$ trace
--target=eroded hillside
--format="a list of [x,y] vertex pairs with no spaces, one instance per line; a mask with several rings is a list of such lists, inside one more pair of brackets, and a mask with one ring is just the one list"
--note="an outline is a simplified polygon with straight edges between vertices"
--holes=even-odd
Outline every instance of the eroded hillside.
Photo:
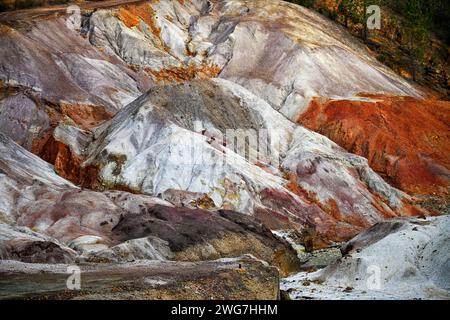
[[[295,248],[310,251],[346,241],[373,225],[390,218],[436,215],[448,212],[449,155],[449,102],[426,99],[427,94],[376,60],[364,45],[337,24],[306,8],[280,1],[203,1],[108,1],[80,3],[80,17],[62,5],[0,13],[0,183],[1,259],[32,263],[83,263],[103,271],[102,263],[119,264],[140,260],[157,260],[163,266],[189,261],[206,270],[201,279],[209,279],[226,258],[243,259],[251,273],[229,273],[252,284],[244,289],[252,296],[274,298],[272,277],[266,291],[258,294],[260,277],[273,271],[265,264],[256,263],[256,258],[278,268],[283,276],[299,270],[301,262]],[[166,297],[179,297],[180,291],[160,287]],[[297,241],[292,248],[292,241],[278,235],[294,234]],[[254,268],[265,270],[258,275]]]

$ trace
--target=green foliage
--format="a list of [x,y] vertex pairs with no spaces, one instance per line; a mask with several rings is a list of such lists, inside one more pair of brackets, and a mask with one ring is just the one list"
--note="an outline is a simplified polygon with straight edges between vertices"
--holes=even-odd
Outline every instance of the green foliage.
[[349,19],[353,24],[360,24],[362,27],[361,32],[361,37],[367,42],[369,33],[367,27],[367,20],[368,18],[367,13],[367,9],[370,5],[379,4],[379,1],[375,0],[342,0],[339,5],[338,8],[339,13],[343,15],[345,20],[345,25],[348,26]]
[[409,30],[405,30],[414,33],[418,36],[419,40],[424,32],[433,32],[441,39],[448,44],[450,44],[450,0],[380,0],[381,4],[387,6],[401,17],[401,27]]
[[[367,28],[367,15],[366,11],[367,7],[374,4],[389,8],[400,16],[399,23],[401,34],[402,42],[405,48],[409,52],[413,62],[413,68],[420,68],[425,58],[425,55],[430,47],[431,37],[431,33],[434,32],[449,45],[450,41],[450,29],[449,25],[450,17],[450,0],[340,0],[336,0],[338,4],[337,12],[331,12],[326,8],[322,8],[319,12],[329,17],[342,23],[347,27],[351,26],[358,26],[357,29],[361,30],[360,36],[364,41],[368,41],[369,31]],[[291,2],[310,7],[320,7],[320,2],[312,0],[291,0]]]
[[287,1],[289,2],[303,6],[309,8],[313,7],[313,6],[315,2],[314,0],[290,0],[292,1]]
[[434,0],[432,7],[432,16],[433,14],[432,23],[432,29],[434,33],[448,45],[450,45],[450,0]]
[[431,38],[431,29],[433,17],[433,6],[426,0],[415,0],[401,1],[394,4],[393,1],[385,0],[387,6],[390,6],[400,14],[402,18],[400,22],[403,37],[402,42],[406,47],[410,54],[410,66],[413,72],[413,77],[416,81],[416,74],[423,71],[426,53],[430,48]]
[[423,0],[409,0],[408,4],[405,8],[405,10],[403,14],[402,25],[406,34],[408,43],[412,49],[417,50],[421,52],[423,51],[423,44],[428,43],[430,39],[429,38],[429,34],[431,22],[431,15],[429,7],[424,6]]

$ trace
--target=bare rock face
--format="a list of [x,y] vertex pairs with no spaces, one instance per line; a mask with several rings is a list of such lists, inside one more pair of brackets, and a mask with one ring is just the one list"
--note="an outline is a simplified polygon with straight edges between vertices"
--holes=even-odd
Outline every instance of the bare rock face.
[[[257,5],[250,1],[196,1],[192,2],[160,1],[108,6],[107,2],[93,13],[87,6],[79,26],[70,29],[62,18],[32,21],[29,30],[11,22],[4,41],[24,52],[35,52],[32,64],[16,68],[5,54],[5,85],[7,89],[17,82],[23,87],[36,87],[44,101],[61,104],[60,92],[71,92],[63,98],[73,104],[56,112],[44,111],[54,116],[31,134],[30,125],[12,128],[13,138],[24,146],[35,145],[34,151],[54,165],[58,174],[83,187],[103,191],[112,189],[163,197],[171,190],[195,196],[187,204],[181,193],[171,198],[177,204],[200,206],[208,209],[223,208],[256,215],[272,228],[316,229],[316,246],[323,246],[332,241],[344,241],[383,218],[425,213],[410,205],[411,199],[386,183],[370,169],[365,160],[347,153],[323,137],[292,123],[314,96],[351,96],[359,92],[385,92],[396,94],[421,95],[415,89],[370,57],[366,49],[341,29],[311,11],[282,2],[259,1]],[[259,154],[252,162],[236,149],[245,150],[245,146],[233,145],[236,137],[247,136],[249,132],[256,135],[258,145],[247,152],[248,157]],[[30,69],[32,65],[52,67],[53,77],[41,76],[41,70]],[[41,43],[34,45],[40,29],[50,34]],[[49,41],[66,34],[65,40],[52,47]],[[105,115],[94,120],[92,115],[99,115],[97,105],[105,108]],[[20,78],[25,73],[32,77],[33,85]],[[125,107],[133,99],[149,87],[149,91]],[[120,109],[113,119],[96,125]],[[349,73],[361,75],[357,80]],[[17,20],[28,20],[18,14]],[[91,107],[75,108],[75,104]],[[62,50],[71,43],[70,50]]]
[[[250,273],[228,268],[232,260],[204,261],[224,258],[233,259],[247,253],[278,268],[283,277],[299,269],[298,257],[286,241],[274,235],[289,230],[297,234],[308,251],[351,239],[362,231],[386,219],[430,214],[410,194],[447,196],[448,192],[447,125],[435,118],[448,119],[446,103],[421,101],[424,94],[374,59],[367,49],[340,27],[308,9],[280,1],[265,0],[121,1],[80,2],[80,16],[68,15],[65,5],[0,13],[0,252],[2,259],[34,263],[84,263],[90,280],[100,275],[103,285],[86,290],[79,298],[99,298],[110,274],[117,272],[119,284],[127,281],[126,268],[134,261],[147,260],[135,270],[159,275],[166,266],[175,274],[187,268],[180,282],[190,288],[201,283],[197,298],[275,298],[275,274],[265,264],[246,259]],[[181,286],[140,278],[131,272],[132,288],[104,293],[108,298],[186,298]],[[438,117],[420,110],[424,104],[437,107]],[[72,296],[50,286],[54,298]],[[21,265],[28,270],[44,267],[8,262],[12,269]],[[371,107],[375,96],[382,100],[376,109]],[[61,278],[58,271],[42,281]],[[430,126],[421,130],[422,122],[432,119]],[[418,111],[417,121],[410,121],[409,115]],[[388,135],[393,132],[400,136],[397,141]],[[347,108],[344,117],[336,107]],[[223,289],[212,293],[213,284]],[[396,111],[402,111],[402,119],[397,120]]]
[[75,252],[57,241],[56,239],[34,232],[28,228],[24,227],[15,227],[2,223],[0,225],[0,256],[1,260],[16,260],[31,263],[69,263],[73,262],[76,255]]
[[341,250],[344,255],[341,260],[315,273],[300,273],[290,278],[283,280],[282,289],[288,291],[293,298],[340,299],[446,299],[450,298],[449,248],[450,244],[448,236],[450,229],[450,220],[448,216],[443,216],[423,219],[395,219],[379,223],[360,234],[343,246]]
[[65,299],[88,300],[92,299],[169,300],[239,299],[252,300],[276,300],[279,296],[279,278],[277,269],[268,265],[249,256],[244,256],[239,258],[200,262],[179,262],[143,261],[132,263],[119,264],[87,265],[81,266],[81,290],[68,290],[66,286],[69,265],[60,264],[56,265],[34,264],[19,263],[11,261],[0,261],[0,284],[3,289],[0,294],[0,299]]
[[450,164],[448,158],[444,155],[449,154],[450,136],[445,133],[449,131],[449,117],[450,103],[443,101],[427,101],[404,97],[380,96],[371,96],[352,100],[334,100],[318,99],[312,102],[305,113],[300,116],[298,122],[311,129],[325,135],[349,151],[367,158],[371,167],[393,185],[403,190],[413,194],[448,197],[449,191]]
[[280,241],[265,227],[259,222],[252,218],[233,211],[221,211],[214,213],[205,210],[195,209],[172,208],[158,205],[139,215],[128,214],[119,221],[112,231],[112,238],[120,243],[133,239],[140,239],[150,236],[160,239],[166,242],[169,250],[173,255],[172,259],[182,261],[212,260],[222,257],[235,257],[244,251],[266,261],[273,265],[279,266],[283,274],[298,270],[298,262],[295,252]]
[[32,89],[29,93],[37,96],[51,103],[59,103],[102,106],[112,111],[135,99],[140,93],[139,75],[134,72],[118,59],[108,56],[97,50],[75,29],[69,28],[65,19],[48,19],[50,20],[28,21],[29,25],[13,27],[2,25],[1,50],[1,79],[5,87]]
[[[43,8],[21,12],[10,12],[0,15],[0,89],[7,94],[0,101],[0,109],[7,109],[0,118],[21,120],[17,123],[9,123],[2,131],[34,152],[41,154],[54,126],[61,122],[72,122],[85,129],[95,126],[138,97],[156,83],[220,77],[238,83],[265,100],[274,108],[294,121],[314,96],[329,97],[350,97],[359,92],[386,93],[416,96],[422,95],[399,77],[369,56],[368,50],[338,26],[310,10],[279,1],[258,1],[257,5],[251,1],[151,1],[123,4],[113,1],[80,4],[81,16],[74,18],[67,14],[65,7]],[[30,99],[36,107],[24,109],[21,99]],[[31,112],[39,114],[33,121],[24,121]]]
[[402,79],[370,57],[366,48],[349,36],[342,28],[319,15],[302,7],[278,1],[258,1],[257,5],[252,1],[218,1],[206,16],[202,16],[193,27],[194,33],[191,45],[208,48],[208,59],[223,67],[220,77],[225,78],[240,84],[252,92],[268,101],[275,109],[292,119],[307,105],[310,98],[316,96],[350,96],[359,92],[387,92],[395,94],[416,96],[420,94]]
[[[121,60],[105,54],[91,45],[87,38],[80,34],[80,26],[71,27],[65,18],[56,18],[36,21],[25,19],[20,22],[9,24],[1,24],[0,48],[0,91],[3,95],[0,99],[0,131],[8,135],[18,143],[37,154],[44,155],[48,148],[47,143],[56,125],[61,122],[71,123],[85,129],[89,129],[107,119],[124,105],[132,101],[149,88],[151,81],[148,77],[132,70]],[[8,18],[10,13],[6,13],[4,19]]]
[[95,12],[90,19],[89,37],[92,43],[118,55],[126,62],[147,69],[158,81],[185,80],[196,78],[218,76],[238,83],[264,99],[288,117],[292,117],[307,105],[309,99],[315,96],[350,96],[359,92],[387,92],[395,94],[418,96],[418,92],[406,82],[370,57],[366,48],[335,24],[307,9],[279,1],[243,1],[212,1],[139,3],[126,5],[115,11],[106,10]]
[[87,190],[82,190],[55,174],[51,166],[0,134],[1,150],[0,160],[2,196],[2,216],[0,250],[2,259],[36,263],[40,262],[63,263],[75,261],[118,262],[140,260],[168,260],[191,261],[209,260],[227,257],[234,257],[249,253],[278,267],[284,275],[297,270],[297,259],[295,251],[291,249],[287,243],[277,238],[258,221],[242,216],[235,212],[212,212],[199,209],[175,208],[168,202],[155,198],[115,191],[101,193]]
[[[329,241],[347,240],[361,230],[386,217],[423,213],[411,205],[409,196],[387,184],[369,167],[366,160],[348,153],[326,138],[304,128],[296,126],[277,112],[266,102],[242,87],[225,80],[215,79],[157,86],[118,113],[114,118],[100,126],[90,135],[69,126],[59,126],[55,131],[55,139],[70,149],[73,158],[66,159],[66,166],[78,163],[75,183],[98,190],[121,189],[155,196],[178,190],[207,197],[209,206],[259,215],[264,221],[270,215],[274,221],[267,223],[272,228],[284,228],[281,220],[288,219],[287,226],[301,229],[310,225],[317,229],[319,246]],[[56,155],[56,159],[63,159],[64,153]],[[64,169],[58,172],[64,175]]]

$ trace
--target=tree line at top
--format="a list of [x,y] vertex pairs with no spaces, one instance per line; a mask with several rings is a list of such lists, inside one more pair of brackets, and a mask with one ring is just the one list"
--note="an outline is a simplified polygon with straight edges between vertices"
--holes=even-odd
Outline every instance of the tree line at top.
[[370,30],[367,29],[367,7],[371,5],[379,5],[381,9],[385,8],[392,12],[398,20],[401,34],[401,41],[410,54],[414,79],[417,69],[421,67],[425,54],[431,45],[431,35],[433,34],[447,46],[450,45],[450,0],[336,0],[325,4],[323,0],[286,0],[289,2],[295,3],[309,8],[313,8],[330,18],[340,23],[348,28],[351,25],[360,25],[360,31],[359,36],[366,44],[370,39]]

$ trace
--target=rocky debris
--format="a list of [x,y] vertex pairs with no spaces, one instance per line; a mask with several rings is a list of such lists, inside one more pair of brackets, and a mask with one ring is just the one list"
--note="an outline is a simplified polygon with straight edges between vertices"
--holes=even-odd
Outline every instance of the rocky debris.
[[300,124],[326,136],[350,152],[360,155],[368,159],[370,166],[386,180],[396,187],[413,194],[448,197],[449,193],[450,162],[447,156],[450,152],[449,119],[450,103],[445,101],[419,100],[408,97],[402,97],[370,95],[366,97],[357,97],[351,100],[331,99],[315,99],[304,113],[297,119]]
[[83,235],[70,241],[69,246],[69,247],[82,254],[96,252],[108,249],[108,243],[102,237],[89,235]]
[[169,189],[165,191],[159,196],[163,199],[177,206],[182,207],[208,209],[214,209],[215,205],[214,201],[205,193],[191,192],[173,189]]
[[287,241],[297,253],[297,256],[300,262],[300,270],[310,272],[327,266],[334,263],[342,257],[342,253],[338,244],[322,249],[314,250],[314,246],[307,247],[308,239],[307,230],[305,230],[302,235],[295,230],[280,230],[272,232],[277,236]]
[[9,224],[0,223],[0,260],[16,260],[31,263],[69,263],[73,262],[76,255],[76,252],[52,238],[45,235],[34,232],[28,228],[8,225]]
[[448,236],[450,229],[450,216],[435,217],[408,219],[394,219],[377,224],[357,236],[342,247],[343,258],[323,269],[313,273],[300,273],[282,281],[282,289],[290,293],[291,298],[298,299],[306,298],[323,299],[450,299],[449,248],[450,244]]
[[138,261],[134,263],[114,264],[79,265],[81,269],[81,290],[67,290],[66,282],[71,273],[67,271],[70,265],[60,264],[56,265],[34,264],[19,263],[14,261],[0,261],[0,299],[75,299],[79,300],[102,299],[118,299],[147,300],[151,299],[176,300],[218,299],[275,300],[279,298],[279,277],[277,269],[249,256],[245,256],[237,258],[202,262],[174,262],[152,261]]
[[298,270],[298,261],[294,251],[273,236],[269,229],[253,218],[231,211],[221,211],[214,213],[201,209],[173,208],[158,205],[138,215],[130,214],[123,217],[112,230],[112,238],[120,243],[133,239],[142,239],[151,235],[151,241],[160,240],[160,245],[165,245],[167,249],[159,251],[172,255],[171,260],[188,261],[211,260],[223,257],[234,257],[243,252],[249,253],[273,265],[278,266],[284,275]]

